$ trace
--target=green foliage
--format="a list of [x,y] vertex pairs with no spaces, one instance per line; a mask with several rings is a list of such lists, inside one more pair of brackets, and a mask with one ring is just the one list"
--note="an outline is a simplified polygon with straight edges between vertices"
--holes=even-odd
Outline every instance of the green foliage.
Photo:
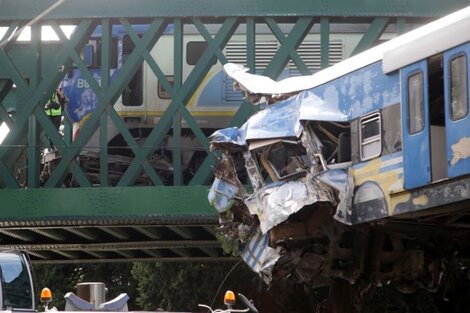
[[226,255],[235,256],[239,256],[240,254],[239,241],[236,239],[232,239],[222,234],[216,234],[217,239],[221,244],[223,250]]
[[138,290],[137,304],[144,310],[156,310],[160,308],[169,311],[196,311],[198,303],[210,303],[225,275],[233,264],[224,263],[220,264],[211,263],[205,264],[181,263],[135,263],[132,274],[138,283]]

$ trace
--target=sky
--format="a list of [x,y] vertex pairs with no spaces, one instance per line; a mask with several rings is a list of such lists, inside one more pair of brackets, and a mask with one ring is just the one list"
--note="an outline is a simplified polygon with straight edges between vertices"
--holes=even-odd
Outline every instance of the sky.
[[[42,26],[42,36],[43,40],[48,41],[59,41],[58,37],[50,26]],[[18,37],[17,41],[29,41],[31,37],[31,27],[26,27],[23,31]],[[0,145],[8,133],[9,129],[7,125],[3,122],[0,126]],[[67,37],[70,38],[70,36],[76,27],[75,25],[62,25],[60,26]],[[0,40],[3,41],[3,37],[8,29],[7,27],[0,27]]]
[[1,144],[8,133],[9,131],[9,129],[5,122],[3,122],[0,126],[0,144]]

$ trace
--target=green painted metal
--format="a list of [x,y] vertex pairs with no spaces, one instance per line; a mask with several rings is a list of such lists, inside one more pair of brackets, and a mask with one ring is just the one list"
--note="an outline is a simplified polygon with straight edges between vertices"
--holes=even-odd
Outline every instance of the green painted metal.
[[[28,141],[28,158],[27,183],[30,188],[39,188],[39,181],[40,167],[39,163],[40,159],[39,144],[40,139],[39,134],[40,131],[34,116],[31,116],[29,120]],[[41,64],[40,60],[41,54],[41,29],[35,24],[31,29],[31,56],[35,61],[35,66],[32,67],[32,72],[30,80],[30,86],[36,86],[39,84],[41,73]]]
[[402,34],[406,32],[406,19],[404,18],[397,18],[397,34],[401,35]]
[[[175,19],[174,24],[174,64],[173,73],[174,77],[173,88],[173,94],[178,92],[182,85],[183,77],[183,29],[183,25],[181,19]],[[181,163],[182,159],[181,154],[182,151],[181,146],[181,112],[176,112],[174,116],[173,125],[173,183],[176,187],[182,184],[182,168]]]
[[29,121],[28,152],[28,169],[27,174],[28,172],[27,183],[29,188],[39,188],[39,179],[40,169],[39,162],[40,158],[39,147],[39,131],[36,119],[32,116]]
[[[71,61],[64,49],[60,50],[55,56],[56,65],[46,70],[43,74],[43,78],[38,86],[30,91],[25,81],[16,69],[15,66],[8,56],[5,51],[0,49],[0,63],[8,68],[8,74],[11,75],[12,80],[16,85],[18,91],[29,95],[25,100],[23,105],[17,108],[15,122],[15,126],[11,130],[0,147],[0,160],[11,159],[16,160],[21,150],[17,149],[18,145],[24,145],[26,141],[27,125],[30,115],[40,113],[45,117],[43,110],[37,110],[37,103],[43,99],[44,94],[49,95],[56,89],[63,77],[63,73],[58,69],[63,67],[67,68],[71,65]],[[93,28],[90,20],[83,20],[80,26],[70,40],[70,45],[79,49],[84,45],[86,39]],[[14,176],[9,169],[5,167],[0,173],[0,179],[4,178],[11,184],[10,178]],[[46,118],[48,125],[52,126],[48,118]],[[17,183],[12,185],[18,185]]]
[[228,18],[212,41],[208,46],[193,70],[182,86],[179,93],[173,99],[158,123],[153,129],[149,136],[145,141],[144,146],[139,154],[136,155],[132,163],[119,183],[119,186],[126,186],[131,184],[136,178],[140,168],[140,164],[154,151],[146,147],[156,146],[160,143],[170,124],[172,117],[182,104],[186,102],[202,80],[210,68],[212,58],[216,50],[224,47],[226,43],[237,27],[237,19]]
[[[107,90],[102,92],[93,77],[88,77],[90,80],[90,86],[98,97],[99,103],[90,118],[86,121],[85,125],[76,139],[64,155],[60,162],[48,181],[45,187],[59,187],[65,178],[67,168],[70,163],[80,151],[96,130],[100,116],[105,108],[107,103],[113,103],[119,96],[125,86],[137,70],[140,65],[142,52],[147,50],[154,45],[158,38],[163,32],[166,26],[161,19],[156,19],[150,25],[149,29],[143,36],[125,62],[121,70],[121,74],[112,82]],[[78,66],[84,66],[81,60],[77,58]],[[85,68],[83,73],[92,76]],[[139,160],[141,164],[145,160]]]
[[367,31],[363,36],[360,41],[355,48],[352,55],[359,53],[373,46],[380,37],[385,30],[390,20],[387,18],[375,18]]
[[[102,24],[102,41],[101,60],[102,66],[101,77],[101,88],[108,88],[110,79],[111,47],[111,35],[112,31],[111,24],[109,19],[103,19]],[[106,110],[101,114],[100,125],[100,186],[105,187],[109,185],[108,174],[108,163],[107,134],[108,133],[107,128],[107,112]]]
[[[290,59],[295,63],[297,67],[303,75],[308,75],[312,74],[303,61],[296,50],[298,46],[303,40],[310,30],[313,25],[313,19],[308,19],[300,18],[294,26],[294,28],[289,35],[288,38],[285,37],[282,31],[275,21],[271,18],[267,18],[266,21],[267,24],[282,46],[283,47],[279,50],[284,49],[290,49],[289,55]],[[287,59],[282,62],[285,68],[286,64],[287,66],[288,59]],[[296,38],[294,38],[292,42],[289,42],[295,35],[296,37],[298,32],[300,36]],[[274,63],[278,60],[273,59]]]
[[[292,57],[292,55],[297,55],[296,49],[300,44],[308,33],[313,24],[313,18],[299,18],[292,29],[287,37],[281,41],[281,45],[275,55],[270,62],[270,66],[267,67],[263,74],[272,78],[276,80],[289,61],[289,57]],[[270,24],[270,19],[266,19],[269,26]]]
[[256,38],[255,40],[256,30],[256,26],[254,18],[250,17],[248,17],[246,21],[246,28],[247,28],[246,32],[247,52],[247,66],[250,70],[253,74],[254,73],[255,67],[255,46]]
[[329,66],[329,55],[330,33],[330,26],[329,19],[326,17],[322,17],[320,22],[321,28],[321,69],[325,68]]
[[[232,17],[255,16],[259,17],[274,16],[284,16],[288,17],[297,16],[360,16],[398,16],[421,17],[433,17],[445,14],[469,4],[467,0],[450,0],[446,1],[434,0],[410,0],[396,1],[378,0],[374,1],[352,0],[347,2],[340,0],[293,0],[289,1],[277,0],[240,0],[235,2],[212,0],[200,0],[196,2],[192,0],[136,0],[132,1],[122,0],[82,0],[80,1],[66,1],[46,16],[52,19],[92,18],[98,16],[108,18],[123,17],[148,18],[159,17],[185,17],[189,16],[202,17],[214,16],[223,17]],[[0,7],[0,20],[8,21],[17,20],[29,20],[34,18],[54,3],[54,0],[2,0]]]
[[187,219],[187,223],[191,224],[190,220],[207,219],[217,221],[216,213],[207,201],[208,186],[198,186],[186,187],[113,187],[103,188],[99,187],[93,188],[51,188],[23,189],[10,190],[0,189],[0,199],[2,199],[2,213],[0,217],[0,222],[17,221],[49,221],[52,226],[54,219],[59,220],[105,218],[114,219],[139,219],[143,221],[155,218],[173,218],[173,223],[177,223],[178,219]]

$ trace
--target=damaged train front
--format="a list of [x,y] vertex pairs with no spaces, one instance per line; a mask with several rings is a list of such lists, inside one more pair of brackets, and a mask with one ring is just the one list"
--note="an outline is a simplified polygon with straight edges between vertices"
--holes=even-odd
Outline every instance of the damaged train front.
[[[252,93],[249,86],[237,84],[249,99],[262,99],[267,102],[266,107],[255,114],[240,128],[233,127],[217,131],[210,137],[212,149],[218,151],[220,157],[215,169],[215,179],[209,194],[209,202],[219,211],[221,233],[243,246],[241,255],[245,262],[268,283],[273,279],[293,278],[297,281],[318,286],[330,284],[333,278],[342,278],[354,283],[362,271],[361,232],[350,232],[350,211],[353,183],[349,168],[351,162],[341,162],[339,150],[340,135],[348,126],[335,121],[302,117],[303,106],[322,107],[322,100],[309,91],[287,89],[287,96],[271,93]],[[328,114],[328,118],[339,119],[340,115]]]

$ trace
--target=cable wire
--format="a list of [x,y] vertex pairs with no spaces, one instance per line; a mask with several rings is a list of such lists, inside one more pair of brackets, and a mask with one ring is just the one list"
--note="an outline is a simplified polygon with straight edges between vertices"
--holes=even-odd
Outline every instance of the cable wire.
[[219,286],[218,290],[217,290],[216,294],[215,294],[210,306],[212,308],[219,293],[223,285],[229,276],[235,269],[243,260],[241,257],[240,259],[230,270],[226,275]]

